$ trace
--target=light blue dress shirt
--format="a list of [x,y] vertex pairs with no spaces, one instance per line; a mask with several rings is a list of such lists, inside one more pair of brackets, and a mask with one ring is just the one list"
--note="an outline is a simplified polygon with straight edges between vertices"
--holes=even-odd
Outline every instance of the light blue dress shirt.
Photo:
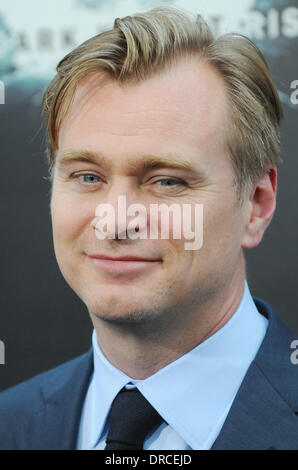
[[94,370],[83,406],[77,444],[77,449],[88,450],[104,450],[108,426],[107,418],[113,399],[124,386],[137,386],[140,391],[163,418],[164,422],[145,439],[144,450],[206,450],[211,448],[222,427],[243,379],[263,340],[267,327],[268,320],[258,312],[251,295],[246,280],[244,293],[238,308],[226,324],[200,344],[173,362],[164,367],[148,378],[141,380],[134,380],[112,365],[103,354],[98,344],[95,330],[93,331],[92,340],[94,352]]

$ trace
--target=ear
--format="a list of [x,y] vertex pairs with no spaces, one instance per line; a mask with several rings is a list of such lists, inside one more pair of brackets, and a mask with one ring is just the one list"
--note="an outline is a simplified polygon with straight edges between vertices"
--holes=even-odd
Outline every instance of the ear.
[[254,186],[250,194],[248,204],[247,219],[242,244],[242,248],[253,248],[259,245],[266,229],[270,223],[274,213],[276,205],[277,175],[277,171],[275,167],[267,170],[266,174]]

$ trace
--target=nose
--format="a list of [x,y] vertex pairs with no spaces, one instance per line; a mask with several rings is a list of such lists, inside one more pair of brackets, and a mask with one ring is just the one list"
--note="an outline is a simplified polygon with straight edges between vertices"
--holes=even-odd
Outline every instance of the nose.
[[[146,238],[148,220],[146,207],[138,191],[129,181],[120,179],[115,179],[108,190],[105,199],[98,204],[95,211],[95,218],[101,220],[101,227],[105,226],[105,238],[111,238],[123,239],[130,238]],[[98,222],[95,226],[99,229]]]

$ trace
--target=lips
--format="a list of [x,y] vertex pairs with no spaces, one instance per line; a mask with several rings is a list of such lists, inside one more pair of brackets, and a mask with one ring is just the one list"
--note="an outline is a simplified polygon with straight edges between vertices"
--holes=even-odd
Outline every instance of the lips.
[[155,261],[161,261],[161,259],[145,257],[136,256],[132,255],[126,255],[115,257],[108,256],[106,255],[97,254],[93,255],[88,255],[92,258],[97,259],[109,260],[116,261],[146,261],[150,262]]
[[96,270],[104,271],[112,273],[118,273],[127,274],[137,272],[146,271],[151,269],[157,266],[163,260],[155,258],[144,257],[133,255],[124,255],[116,257],[107,256],[107,255],[96,254],[94,255],[88,255],[93,265]]

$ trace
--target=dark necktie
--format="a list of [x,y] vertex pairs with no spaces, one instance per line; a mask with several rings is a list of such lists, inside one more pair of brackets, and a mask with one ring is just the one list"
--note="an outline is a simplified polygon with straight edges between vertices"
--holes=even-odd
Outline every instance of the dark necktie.
[[161,416],[157,412],[140,392],[137,388],[127,389],[123,387],[112,403],[111,410],[109,416],[109,429],[106,441],[106,446],[104,450],[135,450],[142,449],[144,440],[153,428],[159,425],[163,420]]

